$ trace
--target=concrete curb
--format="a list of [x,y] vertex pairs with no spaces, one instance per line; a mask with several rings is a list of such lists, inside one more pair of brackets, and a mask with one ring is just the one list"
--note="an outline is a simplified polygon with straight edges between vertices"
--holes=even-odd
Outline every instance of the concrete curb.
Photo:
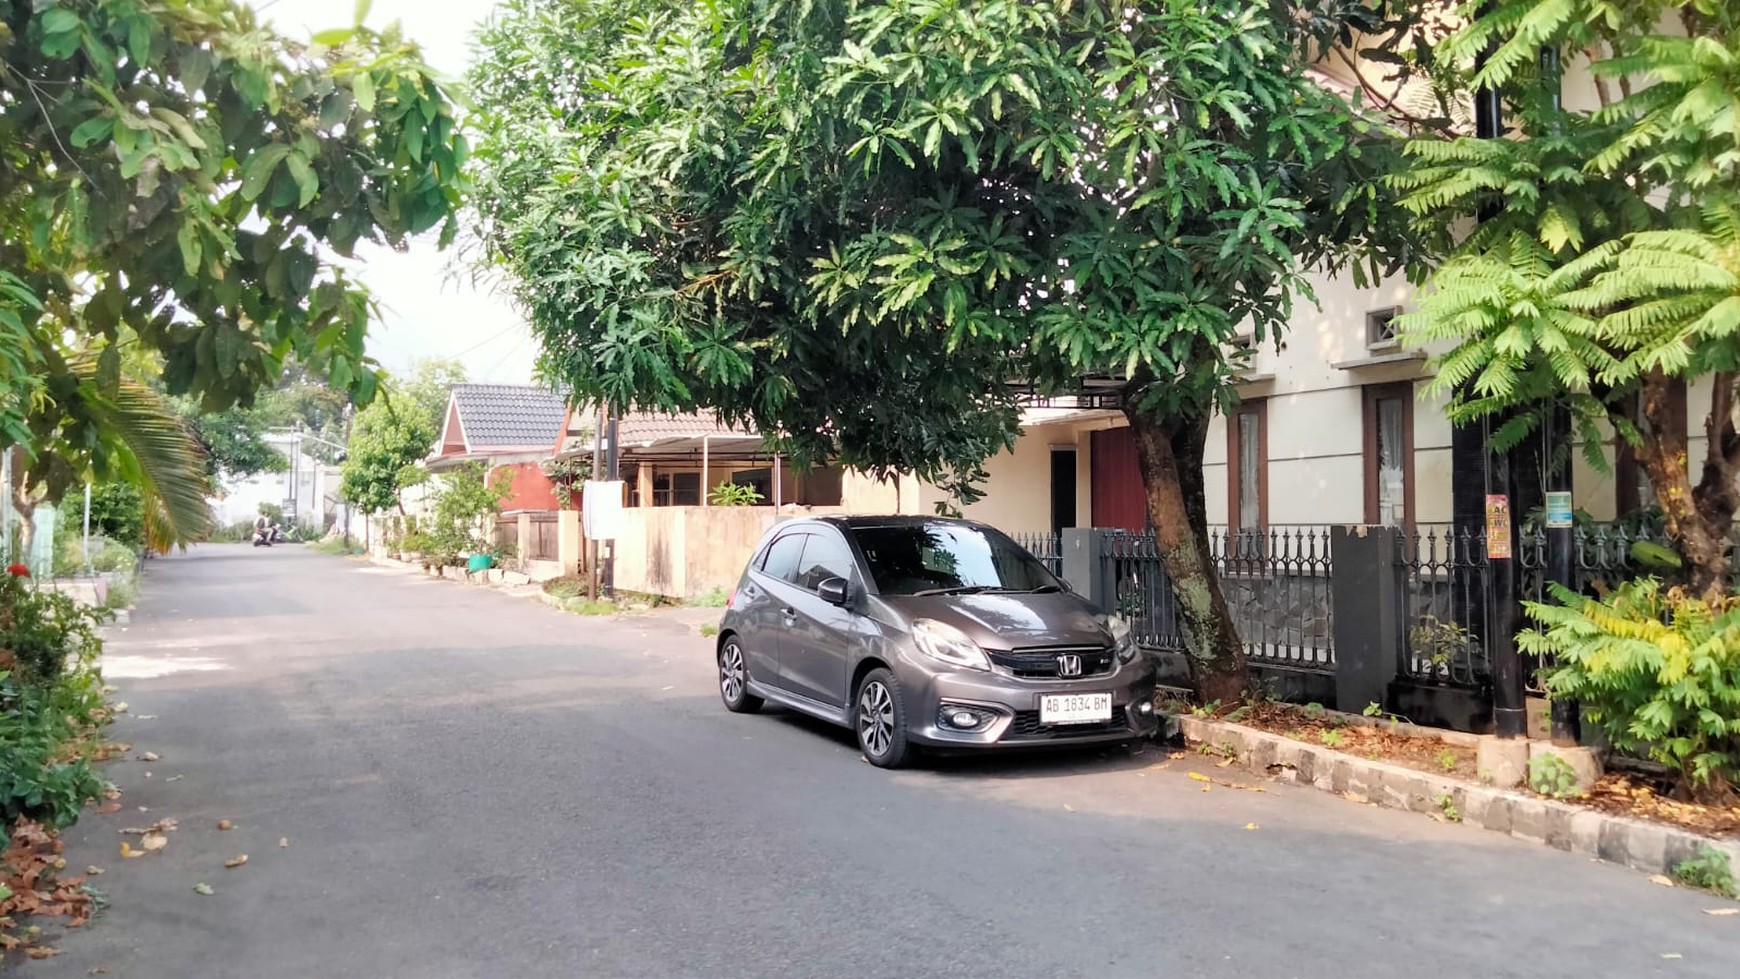
[[1443,813],[1445,796],[1460,816],[1461,822],[1651,874],[1672,874],[1674,867],[1708,847],[1727,853],[1732,866],[1740,869],[1740,840],[1724,840],[1524,793],[1490,787],[1439,774],[1367,759],[1241,725],[1180,714],[1177,719],[1185,739],[1222,748],[1248,768],[1275,772],[1279,778],[1388,808],[1424,813]]

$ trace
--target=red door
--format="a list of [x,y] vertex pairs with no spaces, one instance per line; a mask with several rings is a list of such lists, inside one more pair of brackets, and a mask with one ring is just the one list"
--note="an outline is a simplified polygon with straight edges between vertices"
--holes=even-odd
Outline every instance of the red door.
[[1091,503],[1092,525],[1097,528],[1123,529],[1134,532],[1144,532],[1148,526],[1146,501],[1131,430],[1127,426],[1092,432],[1091,437]]

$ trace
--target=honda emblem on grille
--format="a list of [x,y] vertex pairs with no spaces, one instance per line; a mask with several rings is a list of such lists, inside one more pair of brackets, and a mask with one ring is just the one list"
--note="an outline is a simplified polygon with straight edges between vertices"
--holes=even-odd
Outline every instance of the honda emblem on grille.
[[1057,662],[1058,676],[1073,677],[1082,675],[1082,661],[1080,655],[1070,654],[1063,654],[1058,657]]

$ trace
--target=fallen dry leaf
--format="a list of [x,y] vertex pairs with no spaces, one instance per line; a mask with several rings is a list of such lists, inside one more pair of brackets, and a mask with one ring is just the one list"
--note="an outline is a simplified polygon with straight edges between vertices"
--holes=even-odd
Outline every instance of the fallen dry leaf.
[[25,953],[28,958],[36,960],[40,960],[50,958],[61,954],[61,950],[53,947],[39,946],[32,946],[25,949]]
[[1664,959],[1675,960],[1681,959],[1684,957],[1679,953],[1673,953],[1661,953],[1660,957]]
[[155,762],[161,759],[157,753],[147,751],[139,756],[139,760],[146,762]]
[[1210,777],[1197,772],[1192,771],[1187,773],[1187,777],[1195,781],[1208,782],[1213,781]]
[[1259,825],[1253,822],[1251,823],[1247,823],[1244,827],[1244,829],[1249,830],[1255,830],[1259,829]]
[[1667,887],[1674,887],[1675,884],[1673,880],[1665,875],[1658,874],[1653,875],[1648,878],[1650,882]]
[[221,831],[226,831],[232,829],[234,825],[233,822],[227,819],[218,820],[217,829]]
[[126,842],[120,843],[120,856],[124,859],[130,859],[145,856],[145,851],[139,850],[135,850]]
[[1182,751],[1175,752],[1169,752],[1167,756],[1169,760],[1178,760],[1184,758],[1186,753]]
[[287,848],[290,846],[290,842],[288,838],[281,838],[278,844],[280,848]]
[[1068,812],[1075,812],[1073,805],[1065,804],[1063,808]]
[[1727,907],[1727,908],[1706,909],[1703,913],[1714,916],[1730,916],[1740,914],[1740,908]]
[[108,973],[108,968],[101,966],[96,966],[88,971],[88,975],[103,975]]
[[141,841],[142,848],[147,852],[159,850],[167,846],[168,842],[167,837],[159,833],[151,833],[145,835]]
[[180,780],[186,776],[181,774],[177,774],[166,779],[166,782],[172,782]]
[[1230,766],[1235,763],[1235,758],[1227,758],[1216,764],[1216,768],[1225,768]]
[[249,857],[245,854],[240,854],[229,860],[225,861],[224,866],[231,869],[239,867],[247,863]]
[[102,874],[105,872],[104,868],[94,865],[89,865],[86,870],[87,875],[92,876],[97,876]]
[[121,805],[117,802],[109,802],[97,807],[95,811],[100,814],[111,814],[120,811]]
[[129,709],[129,704],[126,702],[117,702],[112,708],[115,713],[126,713]]
[[203,882],[194,884],[192,888],[194,892],[203,896],[211,896],[214,892],[210,885]]
[[136,719],[141,720],[152,720],[157,719],[157,715],[136,715]]

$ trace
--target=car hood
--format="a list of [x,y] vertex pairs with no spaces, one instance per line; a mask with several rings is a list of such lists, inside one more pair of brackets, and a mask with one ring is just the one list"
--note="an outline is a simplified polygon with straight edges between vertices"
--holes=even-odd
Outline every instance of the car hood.
[[954,627],[983,647],[993,649],[1062,645],[1101,646],[1112,642],[1106,617],[1078,595],[1065,592],[1051,593],[993,593],[923,596],[884,596],[884,601],[911,619],[930,618]]

